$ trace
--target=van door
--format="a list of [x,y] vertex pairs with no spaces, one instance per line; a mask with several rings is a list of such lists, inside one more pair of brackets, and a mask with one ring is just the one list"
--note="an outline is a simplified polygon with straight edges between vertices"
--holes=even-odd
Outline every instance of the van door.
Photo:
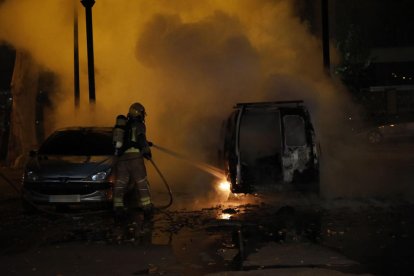
[[240,120],[238,128],[238,148],[239,158],[238,167],[240,170],[240,182],[245,187],[253,188],[253,190],[259,190],[273,185],[282,178],[281,169],[282,136],[281,131],[280,113],[277,108],[245,108],[240,114]]
[[283,178],[284,182],[292,182],[294,179],[294,175],[296,172],[300,173],[304,171],[308,162],[310,158],[312,148],[308,146],[307,140],[305,120],[302,116],[294,114],[288,114],[283,116],[283,129],[284,143],[282,160],[283,168]]
[[222,134],[222,139],[224,139],[223,150],[219,153],[222,164],[226,173],[227,178],[231,183],[233,192],[240,192],[235,188],[236,182],[237,168],[238,160],[237,156],[236,141],[237,131],[236,129],[237,121],[239,114],[238,110],[232,113],[223,125]]

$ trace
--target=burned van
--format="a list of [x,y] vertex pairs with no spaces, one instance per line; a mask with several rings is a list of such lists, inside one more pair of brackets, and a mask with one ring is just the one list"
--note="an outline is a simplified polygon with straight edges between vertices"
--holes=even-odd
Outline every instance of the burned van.
[[223,125],[222,133],[224,144],[221,154],[228,180],[231,184],[232,193],[250,193],[273,190],[280,191],[286,191],[290,190],[319,193],[319,164],[317,144],[313,127],[309,113],[302,101],[275,102],[239,103]]

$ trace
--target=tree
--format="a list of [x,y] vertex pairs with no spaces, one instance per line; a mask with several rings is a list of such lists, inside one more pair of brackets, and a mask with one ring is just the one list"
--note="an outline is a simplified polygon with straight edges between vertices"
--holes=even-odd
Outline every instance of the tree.
[[38,91],[38,82],[40,73],[40,69],[31,56],[27,52],[17,51],[11,86],[11,92],[13,100],[11,118],[10,136],[9,140],[7,161],[10,166],[15,167],[21,167],[27,159],[29,151],[38,146],[38,143],[36,135],[36,102]]
[[339,40],[338,39],[337,48],[342,55],[342,61],[335,69],[335,73],[340,75],[343,81],[354,96],[358,96],[359,89],[365,85],[368,80],[366,76],[372,61],[370,57],[370,47],[366,43],[358,25],[350,24],[344,38]]

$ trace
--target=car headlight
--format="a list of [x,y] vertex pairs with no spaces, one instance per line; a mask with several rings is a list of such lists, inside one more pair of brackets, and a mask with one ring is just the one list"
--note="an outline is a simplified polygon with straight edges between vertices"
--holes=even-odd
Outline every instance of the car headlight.
[[104,181],[110,173],[110,170],[106,171],[104,171],[98,172],[88,177],[87,180],[92,181]]
[[91,176],[91,179],[94,181],[102,181],[106,178],[107,174],[106,172],[99,172]]
[[29,182],[34,182],[38,180],[39,178],[37,174],[33,171],[27,171],[25,174],[25,180]]

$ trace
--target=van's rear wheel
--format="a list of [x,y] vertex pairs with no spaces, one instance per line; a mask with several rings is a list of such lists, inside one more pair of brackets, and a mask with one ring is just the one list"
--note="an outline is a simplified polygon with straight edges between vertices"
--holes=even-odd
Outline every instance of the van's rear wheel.
[[294,183],[296,187],[296,188],[299,192],[308,193],[319,195],[320,194],[320,190],[319,171],[316,169],[311,169],[301,174],[295,172],[294,179]]
[[309,191],[307,192],[317,195],[321,194],[320,193],[320,186],[319,181],[315,181],[311,183],[309,183]]

